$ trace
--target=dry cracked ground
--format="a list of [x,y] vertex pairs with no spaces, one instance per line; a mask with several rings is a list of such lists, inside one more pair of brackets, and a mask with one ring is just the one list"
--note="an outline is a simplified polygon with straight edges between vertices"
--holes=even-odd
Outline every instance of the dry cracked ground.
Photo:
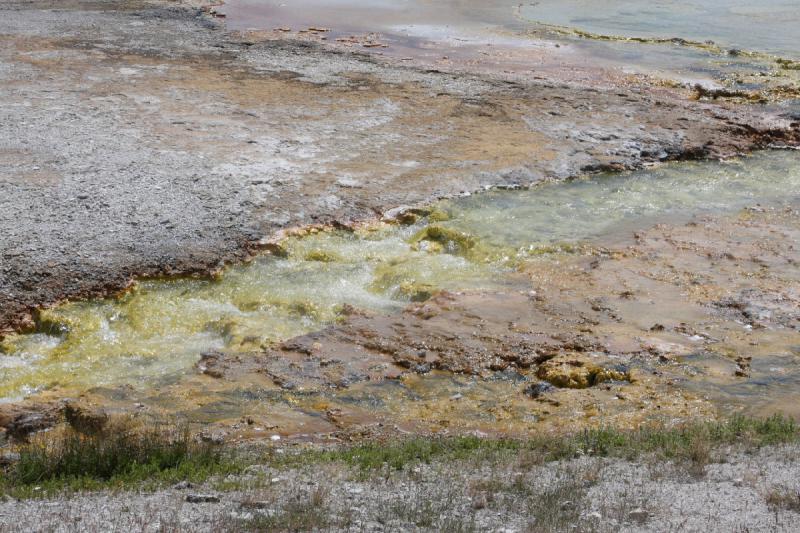
[[[176,2],[33,1],[0,4],[0,332],[32,328],[37,309],[68,299],[115,293],[139,276],[204,275],[258,252],[281,229],[317,224],[343,227],[380,218],[389,209],[496,187],[518,187],[600,171],[634,169],[663,161],[728,157],[762,148],[800,145],[799,118],[780,107],[691,98],[690,91],[626,77],[575,75],[575,79],[507,76],[500,71],[444,71],[308,42],[256,39],[231,32],[199,6]],[[210,438],[253,439],[265,428],[325,436],[335,443],[368,437],[373,433],[467,431],[516,434],[590,426],[599,414],[616,427],[634,427],[646,420],[711,417],[725,397],[686,386],[692,371],[677,358],[702,349],[709,354],[705,385],[713,386],[759,371],[741,354],[796,349],[800,302],[797,273],[800,221],[797,209],[757,209],[687,224],[644,228],[624,242],[604,243],[526,266],[516,274],[525,291],[441,294],[387,317],[352,311],[342,323],[255,353],[206,356],[195,374],[149,398],[89,396],[88,403],[164,405],[170,401],[221,403],[243,382],[290,407],[238,423],[240,412],[216,416]],[[685,484],[659,478],[630,460],[579,469],[596,473],[582,490],[581,505],[562,498],[555,503],[585,529],[703,530],[725,517],[725,529],[790,530],[793,510],[774,511],[765,498],[773,485],[791,485],[784,469],[797,450],[766,450],[761,460],[737,456],[687,492]],[[356,483],[337,471],[322,489],[315,473],[293,471],[284,494],[280,480],[258,486],[264,499],[323,491],[328,506],[352,508],[351,521],[327,524],[345,529],[394,530],[443,528],[440,518],[453,515],[452,527],[520,531],[534,527],[514,513],[514,497],[531,507],[542,494],[518,493],[502,484],[515,476],[543,478],[542,493],[576,477],[572,462],[490,481],[480,473],[413,471],[410,479]],[[218,508],[180,507],[183,492],[175,491],[138,496],[94,495],[63,502],[4,502],[0,514],[6,529],[222,529],[251,512],[236,492]],[[39,405],[4,406],[2,424],[22,433],[55,423],[56,401]],[[449,475],[473,492],[467,494],[427,494]],[[448,388],[452,381],[484,379],[474,397]],[[791,394],[758,408],[797,413]],[[390,386],[402,375],[417,397],[397,399]],[[472,525],[456,524],[454,510],[471,508]],[[347,399],[308,396],[333,389],[349,389]],[[497,482],[500,502],[485,501],[488,482]],[[435,392],[417,376],[440,375]],[[700,500],[712,502],[696,512],[688,510]],[[439,513],[424,501],[449,507]],[[487,390],[497,401],[486,406]],[[427,512],[437,519],[418,522]]]

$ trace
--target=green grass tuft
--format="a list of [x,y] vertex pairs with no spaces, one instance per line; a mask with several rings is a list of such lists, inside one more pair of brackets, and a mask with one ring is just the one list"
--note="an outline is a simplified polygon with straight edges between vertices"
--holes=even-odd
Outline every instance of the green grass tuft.
[[158,426],[145,427],[125,419],[113,421],[100,431],[87,434],[69,427],[63,430],[45,433],[19,448],[19,459],[0,478],[0,490],[8,495],[23,496],[48,495],[63,489],[86,490],[102,488],[120,488],[130,484],[148,482],[156,484],[185,480],[200,481],[216,473],[236,470],[235,465],[228,460],[219,446],[194,441],[188,431]]
[[765,419],[759,419],[736,416],[725,421],[697,422],[672,428],[650,427],[632,431],[612,429],[591,429],[571,435],[535,436],[525,440],[507,439],[488,439],[471,436],[447,437],[417,437],[391,442],[371,442],[347,448],[324,451],[309,451],[297,456],[289,456],[280,460],[289,464],[329,462],[341,462],[366,472],[384,469],[399,470],[416,463],[429,463],[436,459],[458,460],[468,458],[487,458],[511,454],[537,458],[536,463],[568,459],[583,455],[634,459],[644,454],[651,454],[661,459],[708,463],[709,451],[717,446],[737,444],[749,449],[798,440],[800,432],[796,423],[788,417],[776,415]]
[[0,493],[16,497],[34,497],[78,490],[123,489],[161,486],[179,481],[203,482],[211,477],[240,472],[251,464],[269,464],[275,468],[336,463],[353,468],[357,476],[389,475],[417,464],[450,461],[507,462],[511,458],[520,468],[583,456],[635,459],[645,456],[657,461],[667,460],[687,465],[691,475],[702,476],[707,465],[714,462],[718,447],[735,446],[744,451],[754,451],[764,446],[800,441],[800,430],[792,419],[777,415],[763,420],[738,416],[722,421],[695,422],[675,427],[645,427],[638,430],[592,429],[569,435],[535,435],[527,439],[496,439],[471,436],[441,437],[418,437],[386,442],[371,442],[329,450],[305,450],[298,453],[261,453],[249,458],[240,452],[224,452],[220,446],[196,442],[188,432],[156,426],[145,427],[128,419],[111,421],[99,431],[82,432],[72,427],[40,434],[30,443],[19,448],[20,458],[0,476]]

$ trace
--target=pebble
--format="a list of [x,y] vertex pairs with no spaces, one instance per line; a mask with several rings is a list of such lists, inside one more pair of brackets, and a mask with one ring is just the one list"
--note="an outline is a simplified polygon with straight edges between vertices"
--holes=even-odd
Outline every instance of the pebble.
[[430,372],[431,370],[431,365],[426,363],[422,364],[419,364],[414,367],[414,371],[417,373],[422,374],[426,374]]
[[486,508],[488,502],[486,496],[483,494],[481,494],[472,499],[472,508],[476,510],[480,510]]
[[8,466],[17,462],[20,460],[20,454],[16,452],[4,452],[0,457],[0,465]]
[[269,509],[272,505],[272,503],[267,501],[244,501],[240,503],[240,507],[247,509],[255,509],[262,510]]
[[541,397],[542,395],[556,391],[556,387],[549,383],[545,382],[538,382],[531,384],[525,388],[524,393],[528,396],[535,399]]
[[216,496],[207,494],[190,494],[186,496],[186,501],[190,503],[220,503],[220,498]]
[[200,434],[201,440],[205,442],[210,442],[214,444],[220,444],[224,443],[226,434],[224,431],[214,431],[216,432],[208,433],[204,432]]

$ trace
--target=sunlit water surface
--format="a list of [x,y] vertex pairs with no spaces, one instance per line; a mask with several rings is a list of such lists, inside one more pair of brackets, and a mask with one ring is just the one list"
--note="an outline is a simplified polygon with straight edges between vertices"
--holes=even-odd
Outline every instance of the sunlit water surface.
[[523,261],[585,241],[623,234],[659,222],[682,222],[698,214],[730,213],[750,205],[800,205],[800,167],[796,153],[776,152],[725,163],[681,163],[643,171],[548,184],[524,191],[497,191],[437,204],[432,215],[409,226],[382,224],[352,232],[331,231],[291,238],[284,244],[288,257],[262,256],[248,264],[231,267],[217,280],[186,279],[139,281],[135,289],[118,298],[69,303],[42,313],[37,332],[6,338],[0,358],[0,397],[11,401],[50,387],[83,388],[102,385],[139,384],[189,371],[203,352],[214,349],[255,351],[273,342],[318,329],[337,320],[345,304],[378,312],[396,311],[413,299],[423,299],[438,289],[458,290],[509,286],[514,283],[509,275]]

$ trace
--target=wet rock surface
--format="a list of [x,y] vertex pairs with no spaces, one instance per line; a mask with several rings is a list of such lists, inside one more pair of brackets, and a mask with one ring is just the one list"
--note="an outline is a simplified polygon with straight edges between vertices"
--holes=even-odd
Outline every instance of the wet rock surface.
[[[538,413],[537,423],[563,423],[567,412],[581,412],[585,420],[568,419],[571,425],[615,418],[622,424],[644,417],[685,416],[707,404],[680,391],[675,385],[709,396],[706,385],[750,378],[752,360],[782,354],[790,359],[800,334],[797,317],[762,313],[760,327],[718,308],[719,294],[739,294],[741,284],[752,297],[781,300],[786,308],[796,309],[796,260],[797,212],[791,208],[753,213],[745,209],[738,217],[710,219],[679,226],[660,225],[637,233],[629,244],[530,264],[525,268],[534,291],[443,293],[423,303],[410,306],[402,315],[349,317],[344,324],[286,342],[263,361],[265,372],[281,383],[291,382],[297,390],[318,391],[331,387],[348,387],[375,380],[407,380],[416,384],[432,371],[477,376],[490,382],[510,372],[519,376],[524,384],[508,405],[523,401],[525,414]],[[790,391],[771,388],[762,399],[741,397],[751,415],[791,409],[794,400]],[[715,370],[700,370],[717,358],[729,361],[730,370],[721,375]],[[737,410],[742,408],[732,394],[710,397]],[[752,383],[769,383],[770,377],[762,372]],[[401,404],[423,419],[411,401]],[[524,402],[524,396],[541,401],[538,407]],[[779,231],[785,238],[768,240],[766,236]],[[758,248],[769,262],[752,254]]]
[[775,143],[791,145],[798,143],[798,121],[764,107],[690,101],[680,92],[647,85],[611,90],[584,82],[570,85],[533,79],[505,80],[501,74],[451,74],[383,63],[371,56],[282,41],[250,42],[227,32],[218,20],[190,7],[166,7],[156,2],[36,2],[6,2],[0,9],[0,193],[0,325],[5,329],[30,327],[37,307],[61,300],[118,291],[134,277],[206,273],[247,256],[255,243],[283,227],[373,218],[394,207],[494,186],[517,186],[599,170],[633,168],[655,161],[726,156]]
[[[289,439],[339,442],[407,432],[521,435],[608,425],[633,428],[645,423],[710,417],[721,412],[744,412],[753,415],[796,411],[796,388],[784,386],[799,378],[795,361],[800,329],[796,314],[762,313],[756,324],[732,307],[719,305],[743,294],[762,302],[780,299],[785,309],[797,309],[798,211],[790,208],[744,209],[734,216],[704,217],[679,225],[660,224],[603,246],[589,246],[526,262],[508,290],[442,292],[424,302],[412,303],[400,313],[371,313],[349,309],[335,325],[257,351],[206,352],[190,373],[161,382],[157,388],[97,387],[80,394],[85,402],[104,406],[108,411],[186,417],[223,441],[262,440],[271,435]],[[3,406],[4,426],[11,432],[15,414],[47,411],[67,390],[40,393],[35,401]]]

